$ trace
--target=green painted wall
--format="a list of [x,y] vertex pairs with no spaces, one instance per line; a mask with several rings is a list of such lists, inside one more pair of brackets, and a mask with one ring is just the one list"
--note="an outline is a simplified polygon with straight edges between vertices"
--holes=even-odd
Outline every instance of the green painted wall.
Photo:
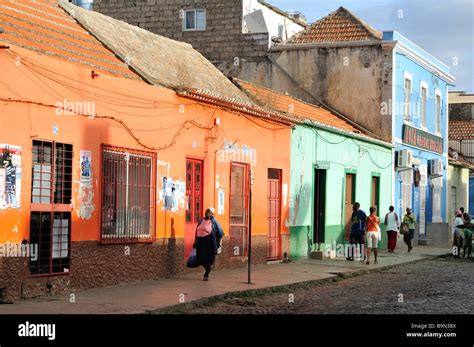
[[[317,250],[317,245],[313,243],[313,176],[315,167],[326,169],[326,191],[325,244],[344,243],[344,209],[345,173],[353,170],[356,174],[356,185],[355,200],[361,203],[361,208],[368,213],[371,199],[371,187],[372,175],[380,176],[379,213],[382,220],[392,202],[392,154],[391,149],[379,145],[320,129],[306,126],[297,126],[292,130],[291,147],[290,221],[291,242],[290,247],[291,257],[295,259],[309,257],[311,250]],[[387,237],[383,223],[382,226],[382,242],[378,244],[380,248],[386,248]]]

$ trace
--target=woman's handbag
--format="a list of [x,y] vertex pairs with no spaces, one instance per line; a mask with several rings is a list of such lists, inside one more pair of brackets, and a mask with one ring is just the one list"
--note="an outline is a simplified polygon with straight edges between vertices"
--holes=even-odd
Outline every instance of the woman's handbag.
[[408,235],[409,233],[409,228],[407,223],[401,223],[400,228],[400,234],[404,235]]
[[199,266],[196,254],[196,248],[193,248],[191,253],[187,261],[186,266],[190,268],[195,268]]

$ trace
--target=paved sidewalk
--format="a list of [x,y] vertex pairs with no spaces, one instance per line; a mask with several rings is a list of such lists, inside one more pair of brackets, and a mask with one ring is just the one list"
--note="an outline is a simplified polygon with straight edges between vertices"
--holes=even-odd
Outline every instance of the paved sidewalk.
[[153,281],[147,281],[127,285],[93,289],[72,292],[75,296],[75,303],[69,303],[70,293],[20,301],[13,304],[0,305],[0,314],[123,314],[146,313],[179,304],[184,299],[186,303],[231,292],[286,286],[291,284],[335,278],[342,274],[356,273],[365,270],[376,270],[407,262],[417,261],[428,257],[444,255],[450,253],[451,248],[440,248],[429,246],[417,246],[408,255],[404,248],[397,249],[399,253],[391,254],[386,251],[379,252],[379,265],[366,265],[360,262],[349,262],[344,259],[310,260],[302,260],[284,264],[280,263],[254,266],[252,270],[252,284],[247,284],[247,268],[235,269],[223,269],[211,273],[209,282],[202,281],[202,272],[190,273],[176,278]]

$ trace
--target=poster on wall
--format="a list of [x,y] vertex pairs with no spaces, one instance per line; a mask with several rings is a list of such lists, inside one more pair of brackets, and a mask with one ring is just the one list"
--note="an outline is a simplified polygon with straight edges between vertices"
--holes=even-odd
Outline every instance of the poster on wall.
[[224,206],[225,202],[224,189],[219,189],[218,192],[218,214],[220,215],[224,215]]
[[13,208],[20,208],[21,180],[22,171],[21,170],[21,148],[22,147],[8,144],[0,144],[0,209]]
[[163,209],[168,211],[177,212],[180,208],[184,208],[186,187],[184,181],[174,180],[170,177],[164,176],[162,179],[162,192],[161,194],[164,202]]
[[87,150],[80,150],[80,177],[78,197],[78,205],[77,213],[79,218],[87,220],[91,218],[93,213],[95,209],[94,200],[92,164],[92,156],[91,151]]
[[90,184],[92,175],[91,168],[92,163],[91,162],[91,151],[85,150],[80,150],[80,169],[81,167],[80,183],[85,184]]

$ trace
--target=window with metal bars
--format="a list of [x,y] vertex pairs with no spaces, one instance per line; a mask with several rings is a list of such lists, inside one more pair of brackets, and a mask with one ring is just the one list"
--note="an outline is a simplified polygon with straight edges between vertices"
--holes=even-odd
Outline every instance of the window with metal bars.
[[35,140],[33,143],[33,149],[32,190],[31,202],[35,204],[51,204],[53,199],[54,204],[70,204],[72,196],[72,160],[73,156],[72,145],[61,143],[56,143],[44,141],[39,141]]
[[69,272],[70,266],[70,254],[69,250],[70,242],[70,230],[71,212],[31,212],[30,227],[30,244],[38,245],[38,256],[34,259],[30,257],[29,270],[32,275],[44,274],[65,273]]
[[154,197],[155,187],[154,162],[156,162],[154,153],[140,151],[103,145],[102,154],[102,184],[103,182],[101,221],[101,243],[110,243],[152,242],[153,238],[155,207]]
[[34,140],[32,148],[32,184],[30,226],[30,244],[38,247],[38,255],[36,259],[30,258],[29,266],[30,274],[35,275],[66,273],[70,272],[70,253],[71,215],[69,211],[72,194],[72,172],[73,146],[69,144],[59,143],[48,141]]

